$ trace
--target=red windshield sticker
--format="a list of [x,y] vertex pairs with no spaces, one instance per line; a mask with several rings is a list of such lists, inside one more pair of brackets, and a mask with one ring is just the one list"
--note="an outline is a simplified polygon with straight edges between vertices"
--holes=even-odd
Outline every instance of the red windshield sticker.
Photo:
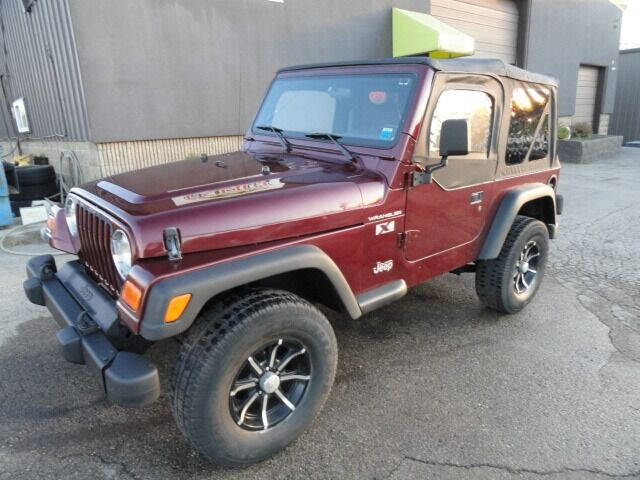
[[387,95],[388,94],[384,91],[371,91],[369,94],[369,99],[373,104],[378,105],[382,104],[386,101]]

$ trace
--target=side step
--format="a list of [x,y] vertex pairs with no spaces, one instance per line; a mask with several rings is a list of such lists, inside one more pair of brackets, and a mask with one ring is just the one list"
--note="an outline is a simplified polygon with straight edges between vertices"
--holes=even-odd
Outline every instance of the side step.
[[357,302],[363,314],[368,313],[383,306],[403,297],[407,292],[408,289],[405,280],[398,280],[383,285],[363,293],[356,297]]
[[454,274],[459,275],[463,273],[475,273],[478,266],[474,263],[470,263],[455,269],[449,272],[450,273]]

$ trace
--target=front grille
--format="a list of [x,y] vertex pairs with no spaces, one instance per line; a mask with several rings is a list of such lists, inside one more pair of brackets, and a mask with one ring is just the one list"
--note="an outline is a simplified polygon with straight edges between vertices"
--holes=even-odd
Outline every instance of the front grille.
[[122,282],[116,270],[111,255],[110,244],[112,228],[111,223],[97,213],[78,202],[76,213],[78,231],[81,247],[79,254],[79,258],[90,276],[113,296],[117,296],[121,286]]

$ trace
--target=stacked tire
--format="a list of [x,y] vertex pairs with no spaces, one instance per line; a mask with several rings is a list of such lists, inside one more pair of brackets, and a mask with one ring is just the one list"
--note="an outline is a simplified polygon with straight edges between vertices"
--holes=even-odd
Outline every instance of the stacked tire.
[[19,216],[19,208],[30,206],[34,200],[41,200],[45,198],[50,197],[59,192],[54,169],[51,165],[31,165],[27,166],[14,166],[16,176],[19,188],[19,192],[10,195],[11,208],[15,216]]

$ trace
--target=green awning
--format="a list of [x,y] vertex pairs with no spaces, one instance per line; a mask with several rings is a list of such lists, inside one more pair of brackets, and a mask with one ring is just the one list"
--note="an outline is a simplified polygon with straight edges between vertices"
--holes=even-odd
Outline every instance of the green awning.
[[473,55],[475,47],[473,38],[461,32],[428,14],[393,8],[392,15],[393,55],[395,57],[414,55],[428,55],[435,58],[451,58],[469,55]]

